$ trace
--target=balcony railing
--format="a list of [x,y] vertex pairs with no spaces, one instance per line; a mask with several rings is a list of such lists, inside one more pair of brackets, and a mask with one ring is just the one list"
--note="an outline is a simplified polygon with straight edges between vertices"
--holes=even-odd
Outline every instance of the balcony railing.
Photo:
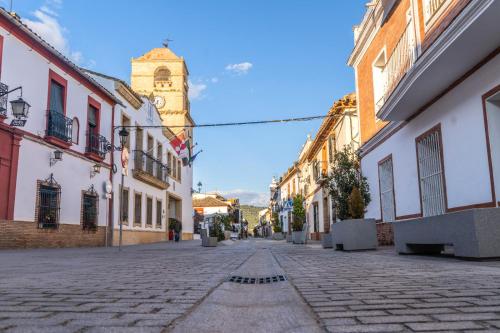
[[134,153],[134,161],[135,169],[146,173],[154,177],[163,182],[167,182],[167,166],[160,161],[148,154],[143,151],[135,150]]
[[448,0],[425,0],[423,1],[424,7],[424,16],[425,24],[428,24],[432,19],[435,15],[443,6]]
[[46,135],[50,137],[54,137],[63,141],[70,143],[72,139],[72,121],[70,118],[66,117],[61,113],[53,110],[49,110],[47,114],[48,119],[47,124],[47,128]]
[[9,89],[7,85],[0,82],[0,93],[4,95],[0,97],[0,117],[7,117],[7,103],[8,95],[6,94]]
[[107,150],[106,148],[107,146],[107,139],[103,136],[95,133],[89,132],[87,134],[87,142],[86,153],[88,153],[96,155],[100,157],[100,158],[104,158],[106,154]]
[[383,96],[376,104],[376,109],[379,110],[387,100],[392,92],[406,73],[413,65],[416,59],[416,46],[413,25],[409,23],[385,65],[382,73],[384,80],[384,92]]

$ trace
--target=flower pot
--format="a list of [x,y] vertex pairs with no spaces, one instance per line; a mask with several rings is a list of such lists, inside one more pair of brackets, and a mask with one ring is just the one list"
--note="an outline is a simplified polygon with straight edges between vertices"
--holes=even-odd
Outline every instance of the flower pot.
[[275,240],[283,240],[284,238],[283,233],[279,232],[280,233],[275,233],[272,235],[272,239]]
[[377,246],[377,237],[376,224],[374,219],[354,219],[350,220],[344,220],[333,224],[331,232],[333,237],[333,246],[338,250],[352,251],[357,250],[374,250]]
[[292,231],[292,242],[295,244],[304,244],[305,242],[306,231]]
[[333,237],[332,233],[326,233],[322,235],[322,247],[325,248],[333,248]]

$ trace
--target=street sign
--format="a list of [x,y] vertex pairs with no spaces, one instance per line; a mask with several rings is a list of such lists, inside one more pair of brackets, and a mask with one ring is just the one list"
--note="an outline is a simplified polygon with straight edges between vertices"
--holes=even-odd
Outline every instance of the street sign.
[[10,125],[12,126],[19,127],[24,127],[27,121],[26,119],[14,119],[12,120]]

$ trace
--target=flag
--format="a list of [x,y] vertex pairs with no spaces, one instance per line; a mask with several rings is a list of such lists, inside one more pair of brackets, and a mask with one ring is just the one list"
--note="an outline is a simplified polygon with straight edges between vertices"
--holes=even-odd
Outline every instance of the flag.
[[202,150],[201,150],[195,154],[194,155],[190,157],[190,158],[188,163],[190,167],[198,155],[202,152],[204,151]]
[[186,139],[184,131],[181,132],[181,133],[177,135],[171,140],[170,139],[170,143],[174,150],[179,156],[183,153],[185,154],[186,146]]

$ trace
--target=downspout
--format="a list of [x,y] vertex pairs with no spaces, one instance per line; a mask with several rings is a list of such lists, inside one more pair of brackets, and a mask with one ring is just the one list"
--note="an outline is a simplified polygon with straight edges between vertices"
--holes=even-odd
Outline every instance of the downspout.
[[[109,218],[107,227],[108,233],[108,238],[106,241],[108,246],[113,246],[114,222],[114,192],[112,192],[111,197],[107,200],[109,201],[108,212],[108,218]],[[112,105],[112,109],[111,140],[111,147],[115,147],[114,143],[115,135],[114,127],[115,125],[115,111],[116,103]],[[113,184],[114,154],[114,149],[112,149],[110,153],[111,154],[110,158],[110,162],[111,166],[109,179],[111,183],[111,188],[114,188]]]

